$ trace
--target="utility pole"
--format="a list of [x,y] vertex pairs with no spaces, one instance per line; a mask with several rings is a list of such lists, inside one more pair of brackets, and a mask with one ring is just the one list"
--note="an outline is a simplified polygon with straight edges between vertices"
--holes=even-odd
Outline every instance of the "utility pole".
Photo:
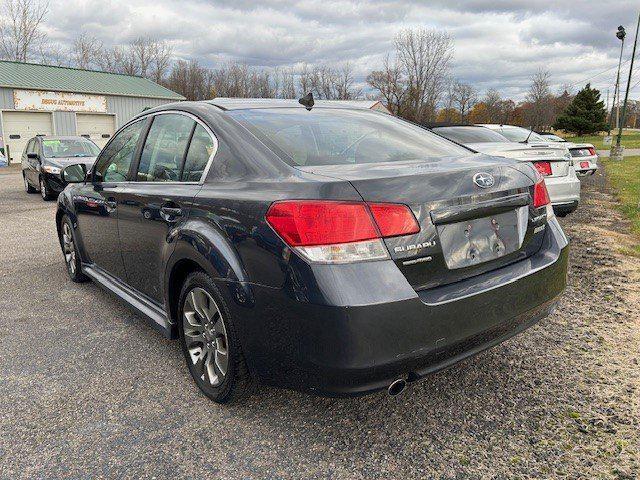
[[616,141],[616,146],[612,150],[610,156],[612,160],[623,160],[623,147],[621,147],[621,139],[623,127],[625,123],[626,110],[631,82],[636,51],[639,31],[640,33],[640,14],[639,12],[634,44],[629,71],[626,91],[622,109],[621,120]]
[[613,111],[617,103],[616,124],[617,129],[619,125],[619,95],[620,73],[622,59],[624,46],[624,40],[626,36],[626,32],[623,26],[621,24],[616,32],[616,36],[621,42],[621,46],[615,87],[611,110],[611,113],[609,117],[608,128],[608,135],[611,135],[611,131],[613,116]]

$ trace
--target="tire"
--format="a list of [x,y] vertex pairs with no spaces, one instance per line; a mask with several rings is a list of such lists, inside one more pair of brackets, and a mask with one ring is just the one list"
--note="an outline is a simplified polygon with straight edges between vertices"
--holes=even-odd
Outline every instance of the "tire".
[[23,171],[23,177],[24,185],[26,193],[31,194],[36,193],[37,191],[28,181],[26,175]]
[[77,246],[73,234],[73,227],[69,218],[65,214],[61,220],[60,241],[67,271],[71,280],[77,283],[82,283],[90,280],[81,272],[81,261]]
[[254,382],[246,365],[233,320],[221,294],[210,277],[204,272],[198,271],[190,274],[183,284],[179,299],[179,308],[178,327],[181,345],[189,371],[196,384],[205,395],[215,402],[222,404],[238,403],[252,392]]
[[40,176],[39,184],[40,182],[40,190],[41,196],[44,201],[48,201],[52,200],[54,195],[53,194],[50,189],[47,183],[42,176],[41,178]]

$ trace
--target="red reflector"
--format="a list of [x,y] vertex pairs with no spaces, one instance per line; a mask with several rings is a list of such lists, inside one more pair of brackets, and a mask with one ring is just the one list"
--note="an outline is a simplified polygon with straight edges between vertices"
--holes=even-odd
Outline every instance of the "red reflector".
[[550,199],[549,196],[544,179],[540,179],[534,184],[533,200],[533,204],[534,208],[542,207],[550,203]]
[[411,210],[406,205],[398,204],[374,203],[369,203],[368,205],[378,226],[383,237],[389,237],[413,234],[420,232],[420,228],[416,219]]
[[380,237],[379,236],[366,205],[362,202],[318,201],[283,201],[272,204],[267,213],[266,220],[279,235],[291,246],[307,246],[336,244],[361,241]]
[[552,174],[552,172],[550,162],[542,161],[544,162],[534,162],[534,164],[539,173],[544,176],[548,176]]
[[589,162],[587,161],[582,161],[584,162],[580,162],[580,168],[589,168]]
[[594,156],[595,154],[596,156],[596,152],[595,148],[591,147],[589,147],[588,150],[590,155]]

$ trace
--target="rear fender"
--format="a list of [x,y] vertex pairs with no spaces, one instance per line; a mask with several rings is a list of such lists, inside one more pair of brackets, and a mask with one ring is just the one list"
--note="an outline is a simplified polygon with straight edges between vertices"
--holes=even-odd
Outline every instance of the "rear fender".
[[175,325],[177,317],[177,301],[183,278],[190,271],[197,268],[209,274],[218,286],[228,302],[233,302],[242,306],[252,306],[254,297],[251,289],[246,271],[234,246],[216,225],[197,219],[190,219],[184,223],[180,229],[175,232],[175,247],[168,261],[165,272],[164,287],[165,303],[168,307],[171,323]]

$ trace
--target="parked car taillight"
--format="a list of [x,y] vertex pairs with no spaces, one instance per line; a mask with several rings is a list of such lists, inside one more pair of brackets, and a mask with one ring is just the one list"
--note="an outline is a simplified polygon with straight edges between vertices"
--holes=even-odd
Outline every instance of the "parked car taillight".
[[414,215],[406,205],[397,204],[338,201],[303,200],[274,202],[266,214],[266,221],[286,243],[311,261],[327,263],[343,263],[357,261],[390,258],[381,238],[418,233],[420,229]]
[[592,156],[596,155],[596,151],[594,147],[588,147],[589,154]]
[[533,204],[534,208],[538,208],[550,204],[550,198],[546,186],[545,182],[543,178],[539,178],[534,186],[533,199]]
[[534,162],[534,165],[540,174],[544,176],[548,176],[552,174],[552,171],[550,162],[546,161],[543,161],[539,162]]

